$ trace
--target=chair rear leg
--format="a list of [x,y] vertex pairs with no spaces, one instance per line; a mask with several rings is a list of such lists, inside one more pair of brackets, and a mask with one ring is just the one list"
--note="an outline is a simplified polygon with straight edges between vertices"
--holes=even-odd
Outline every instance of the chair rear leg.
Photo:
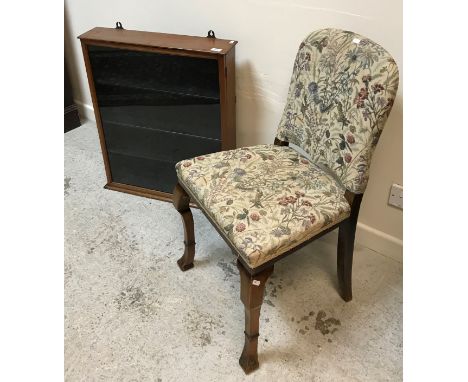
[[236,262],[240,273],[240,280],[241,284],[240,291],[240,296],[245,308],[245,342],[243,350],[239,360],[240,365],[246,374],[258,369],[259,365],[258,360],[258,347],[259,325],[259,320],[261,307],[263,300],[266,282],[269,277],[273,272],[273,266],[264,270],[255,276],[251,276],[239,260]]
[[356,223],[353,228],[353,222],[348,219],[339,225],[339,231],[337,253],[337,269],[340,293],[343,300],[347,302],[352,300],[352,275],[353,255]]
[[353,194],[346,190],[345,196],[351,207],[351,212],[349,218],[345,220],[340,224],[339,229],[337,252],[337,269],[340,293],[343,300],[347,302],[352,300],[352,274],[353,256],[355,236],[357,222],[361,203],[362,202],[363,194]]
[[181,215],[184,227],[184,240],[185,250],[183,255],[177,262],[179,268],[183,271],[193,268],[193,264],[195,253],[195,246],[194,225],[192,213],[189,207],[190,197],[179,183],[176,184],[173,194],[173,204],[176,209]]

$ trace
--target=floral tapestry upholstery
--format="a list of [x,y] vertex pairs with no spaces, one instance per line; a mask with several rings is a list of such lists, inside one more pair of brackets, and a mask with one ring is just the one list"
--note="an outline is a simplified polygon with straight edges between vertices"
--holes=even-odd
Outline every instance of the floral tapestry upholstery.
[[277,137],[300,147],[311,156],[313,162],[327,166],[341,181],[345,188],[354,193],[363,193],[367,185],[369,168],[372,155],[394,102],[399,80],[397,65],[389,53],[380,46],[367,38],[351,32],[334,29],[323,29],[312,33],[301,43],[296,57],[286,105],[277,133]]
[[344,196],[345,190],[334,176],[324,171],[288,146],[260,145],[206,155],[179,162],[176,166],[179,181],[196,200],[199,205],[212,219],[224,235],[238,251],[250,267],[254,268],[278,256],[327,228],[348,217],[350,213],[350,207]]

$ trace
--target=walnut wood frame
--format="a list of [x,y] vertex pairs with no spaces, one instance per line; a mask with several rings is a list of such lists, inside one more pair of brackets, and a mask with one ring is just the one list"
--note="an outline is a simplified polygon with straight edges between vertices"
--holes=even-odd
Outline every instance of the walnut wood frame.
[[[104,188],[168,202],[172,202],[173,194],[142,187],[120,183],[113,180],[105,138],[105,134],[102,123],[88,50],[88,45],[101,46],[140,51],[182,56],[196,57],[217,60],[219,81],[221,117],[220,121],[221,137],[221,150],[227,150],[236,148],[235,77],[235,46],[238,41],[194,36],[190,36],[109,28],[102,28],[98,27],[91,30],[79,36],[81,44],[96,122],[105,169],[107,182]],[[212,48],[221,48],[221,51],[211,51]]]
[[[349,217],[321,232],[312,238],[300,244],[281,255],[253,269],[250,267],[214,221],[208,212],[203,209],[197,199],[180,180],[174,190],[173,202],[176,209],[181,215],[184,224],[185,250],[184,254],[177,262],[181,270],[185,271],[192,268],[195,254],[195,243],[193,219],[188,203],[193,200],[232,250],[237,257],[237,264],[240,273],[241,291],[241,299],[245,308],[245,344],[239,362],[245,373],[247,374],[259,368],[257,351],[258,345],[260,308],[262,304],[266,281],[273,271],[276,262],[293,253],[304,246],[337,228],[339,229],[337,249],[337,273],[339,285],[339,294],[346,303],[352,299],[352,269],[354,245],[356,226],[363,194],[354,194],[346,189],[345,196],[351,207],[351,212]],[[275,138],[274,144],[280,146],[289,146],[288,142]]]

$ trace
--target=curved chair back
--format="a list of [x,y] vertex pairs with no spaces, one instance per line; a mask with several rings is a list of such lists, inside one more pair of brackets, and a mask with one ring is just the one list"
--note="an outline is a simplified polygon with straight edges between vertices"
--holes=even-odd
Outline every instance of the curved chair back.
[[354,193],[363,193],[367,185],[369,169],[371,158],[393,104],[398,87],[399,75],[397,66],[391,55],[379,45],[367,38],[352,32],[335,29],[322,29],[312,33],[304,39],[299,48],[295,62],[286,106],[276,134],[279,139],[292,143],[300,147],[311,156],[313,162],[325,166],[337,176],[345,188]]

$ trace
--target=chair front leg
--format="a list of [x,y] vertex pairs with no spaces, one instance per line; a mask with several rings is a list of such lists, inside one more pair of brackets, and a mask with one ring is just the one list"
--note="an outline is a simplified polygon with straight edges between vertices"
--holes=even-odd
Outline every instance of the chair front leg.
[[273,272],[273,266],[265,270],[254,276],[250,275],[241,262],[238,259],[237,264],[240,274],[240,296],[245,308],[245,342],[243,350],[239,360],[240,365],[246,374],[258,369],[259,365],[258,360],[258,347],[259,325],[260,312],[263,301],[264,293],[267,279]]
[[183,271],[193,268],[193,264],[195,253],[195,246],[194,225],[192,213],[189,207],[190,197],[179,183],[176,184],[173,194],[173,204],[176,209],[181,215],[184,227],[184,240],[185,250],[183,255],[177,262],[179,268]]

